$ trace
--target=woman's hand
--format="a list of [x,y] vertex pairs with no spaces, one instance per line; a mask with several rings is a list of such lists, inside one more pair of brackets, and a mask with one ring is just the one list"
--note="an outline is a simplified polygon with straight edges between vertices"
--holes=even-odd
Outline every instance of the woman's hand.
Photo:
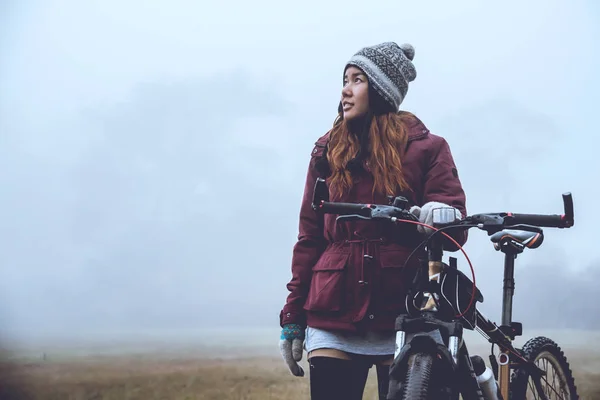
[[303,346],[305,335],[305,330],[300,325],[294,324],[285,324],[281,333],[279,345],[282,356],[288,367],[292,375],[301,377],[304,376],[304,371],[298,363],[302,358],[303,350]]
[[[415,206],[411,207],[409,211],[419,219],[419,222],[432,226],[433,224],[433,210],[439,208],[450,208],[454,209],[455,213],[457,219],[462,219],[461,212],[457,209],[446,204],[438,202],[429,202],[421,207]],[[429,234],[433,233],[433,229],[418,224],[417,229],[420,233]]]

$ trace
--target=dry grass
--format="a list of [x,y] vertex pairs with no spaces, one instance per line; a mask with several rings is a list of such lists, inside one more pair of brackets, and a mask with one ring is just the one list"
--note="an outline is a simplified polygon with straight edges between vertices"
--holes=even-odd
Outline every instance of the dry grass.
[[[0,399],[74,399],[120,400],[125,399],[208,399],[222,400],[231,399],[308,399],[308,378],[295,378],[289,374],[279,359],[273,358],[222,360],[200,359],[154,359],[142,357],[114,357],[106,358],[82,359],[78,361],[51,361],[35,363],[4,363],[1,373],[4,379],[0,392]],[[582,399],[600,399],[600,374],[598,358],[583,354],[577,354],[575,371]],[[376,399],[375,376],[371,373],[365,394],[364,399]]]
[[[1,355],[3,360],[13,360],[0,363],[0,400],[46,399],[87,400],[163,399],[167,400],[199,399],[232,400],[276,399],[295,400],[309,398],[309,377],[298,378],[291,376],[277,352],[277,346],[270,343],[265,339],[263,343],[234,348],[209,344],[208,340],[193,344],[181,342],[180,347],[158,341],[136,348],[112,344],[106,348],[70,345],[63,347],[25,347],[29,351],[7,352]],[[575,375],[577,385],[582,399],[600,399],[600,350],[589,344],[598,342],[600,333],[583,334],[576,332],[568,332],[562,335],[554,334],[563,346]],[[479,354],[486,358],[489,348],[485,341],[475,341],[476,335],[467,338],[473,354]],[[376,376],[373,368],[367,384],[364,399],[376,400]],[[40,359],[40,354],[49,351],[47,360]],[[307,365],[304,359],[301,364],[308,371]],[[536,333],[528,332],[528,337]],[[243,359],[239,354],[247,354]],[[274,336],[263,334],[268,338]]]
[[[278,359],[265,358],[257,359],[220,360],[166,360],[162,359],[155,360],[128,358],[113,358],[113,359],[61,362],[31,363],[19,365],[5,364],[2,373],[5,379],[0,394],[1,399],[100,399],[104,400],[129,399],[219,399],[308,399],[308,378],[293,378]],[[365,394],[365,398],[375,399],[375,380],[372,376]]]

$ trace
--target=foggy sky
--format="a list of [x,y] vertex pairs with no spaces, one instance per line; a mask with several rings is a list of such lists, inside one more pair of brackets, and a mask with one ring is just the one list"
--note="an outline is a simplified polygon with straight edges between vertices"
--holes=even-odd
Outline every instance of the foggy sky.
[[[598,49],[600,13],[594,1],[540,1],[494,5],[473,1],[427,4],[384,2],[366,8],[363,3],[310,2],[290,6],[276,1],[215,3],[175,1],[169,3],[33,1],[5,4],[0,9],[0,184],[0,322],[5,332],[82,332],[112,330],[276,325],[284,302],[306,168],[314,141],[328,130],[335,117],[344,62],[360,47],[386,41],[414,44],[417,75],[401,108],[416,113],[433,132],[449,141],[466,192],[468,213],[495,211],[561,213],[561,192],[574,192],[576,227],[565,231],[547,229],[545,244],[517,259],[515,314],[524,324],[600,328],[596,307],[581,304],[579,293],[596,294],[600,256],[595,254],[596,198],[600,196],[594,173],[600,170],[596,116],[600,90]],[[487,300],[481,307],[488,316],[499,319],[502,279],[502,254],[495,252],[484,232],[472,231],[466,250],[474,264],[477,281]],[[456,252],[462,270],[470,273],[464,257]]]

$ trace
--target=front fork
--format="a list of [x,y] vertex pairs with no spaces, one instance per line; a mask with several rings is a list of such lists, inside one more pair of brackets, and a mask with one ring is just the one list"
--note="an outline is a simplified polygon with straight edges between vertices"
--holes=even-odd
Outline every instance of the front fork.
[[[438,255],[437,252],[429,250],[433,253],[428,264],[428,278],[430,286],[433,285],[439,287],[440,280],[443,264]],[[421,312],[430,313],[434,313],[438,311],[437,305],[439,300],[439,295],[435,292],[423,291],[423,303],[419,310]],[[460,339],[458,335],[459,330],[462,337],[462,326],[458,325],[460,329],[451,328],[450,331],[458,333],[455,335],[449,334],[448,349],[455,364],[458,364],[458,357],[459,343]],[[396,328],[396,335],[395,358],[396,358],[405,344],[406,338],[406,329],[401,326]],[[402,320],[401,325],[406,321]],[[454,322],[451,326],[455,326]]]
[[[458,322],[446,322],[436,319],[435,315],[438,310],[439,297],[438,290],[423,291],[423,301],[419,310],[421,317],[412,318],[407,315],[400,315],[396,321],[396,335],[394,361],[402,361],[398,358],[406,349],[407,332],[419,336],[427,335],[432,338],[431,345],[435,342],[438,349],[443,346],[447,347],[445,354],[451,358],[452,370],[456,371],[459,367],[469,369],[468,373],[472,379],[469,379],[467,385],[474,385],[467,389],[465,393],[476,393],[476,399],[483,399],[483,395],[477,382],[473,367],[470,359],[462,360],[460,350],[463,331],[463,326]],[[442,269],[444,265],[436,252],[430,250],[430,259],[428,263],[428,275],[429,287],[439,287]],[[447,346],[443,341],[442,336],[448,337]],[[464,354],[469,357],[468,352],[464,348]]]
[[[407,315],[400,315],[396,321],[396,344],[393,368],[404,371],[400,364],[406,363],[410,354],[421,351],[431,354],[435,357],[443,359],[442,365],[448,366],[444,370],[449,374],[443,378],[452,388],[453,393],[463,392],[463,399],[483,400],[483,394],[479,385],[466,347],[461,345],[463,326],[457,322],[445,322],[436,319],[434,313],[426,312],[417,317],[411,317]],[[448,337],[446,342],[443,337]],[[459,398],[457,393],[454,398]],[[435,379],[441,378],[438,375]]]
[[[447,325],[452,325],[451,329],[449,329],[448,350],[453,361],[455,365],[458,365],[459,346],[462,335],[462,325],[455,323],[451,323]],[[401,351],[404,347],[406,343],[406,330],[401,327],[396,333],[395,349],[394,358],[397,358]],[[405,323],[406,320],[402,319],[400,323],[401,324]],[[426,330],[420,330],[420,332],[425,333],[428,331]],[[405,316],[400,316],[399,319],[400,319]],[[412,321],[416,321],[416,319]]]
[[[419,312],[434,313],[438,311],[437,305],[439,300],[439,294],[426,291],[423,294],[423,301],[425,304],[420,307]],[[439,287],[441,274],[443,267],[442,261],[428,261],[428,267],[429,283]],[[448,348],[455,364],[459,363],[458,362],[459,337],[455,335],[450,335],[449,338]],[[400,351],[403,347],[405,343],[406,337],[405,329],[397,330],[396,337],[395,357],[397,357]],[[462,327],[461,325],[460,333],[462,334]],[[457,331],[455,328],[453,331]]]

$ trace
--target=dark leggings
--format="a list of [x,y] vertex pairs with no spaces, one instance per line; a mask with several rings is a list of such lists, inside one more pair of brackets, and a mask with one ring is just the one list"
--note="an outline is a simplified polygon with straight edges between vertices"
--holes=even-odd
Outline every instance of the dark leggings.
[[[376,361],[375,359],[362,356],[354,356],[352,360],[339,359],[328,357],[314,356],[309,359],[310,373],[310,386],[311,400],[362,400],[365,386],[370,369]],[[385,400],[388,392],[388,380],[389,366],[385,365],[376,365],[379,397],[379,400]]]

